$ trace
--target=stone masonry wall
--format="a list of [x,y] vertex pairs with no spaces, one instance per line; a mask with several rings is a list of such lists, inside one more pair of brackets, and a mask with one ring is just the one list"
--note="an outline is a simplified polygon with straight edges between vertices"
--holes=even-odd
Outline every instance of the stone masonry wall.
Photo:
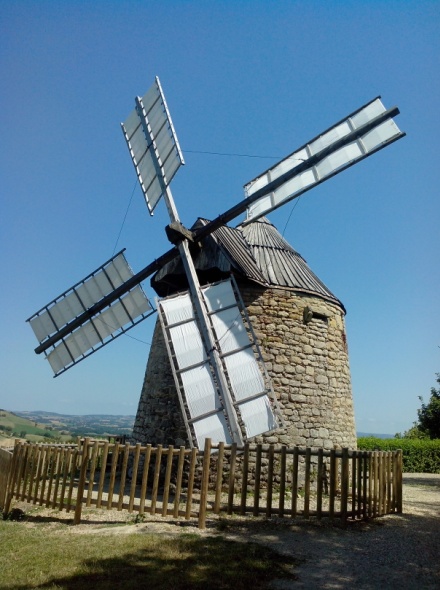
[[[284,427],[273,433],[254,438],[251,442],[274,443],[278,445],[322,447],[328,449],[344,447],[356,448],[356,435],[343,310],[337,305],[314,296],[278,288],[266,289],[247,284],[240,285],[240,290],[258,340],[285,422]],[[134,442],[168,445],[188,444],[180,407],[159,322],[157,321],[133,433]],[[304,322],[303,313],[306,306],[312,310],[314,315],[309,323]]]
[[[314,296],[283,289],[251,289],[241,285],[240,290],[265,361],[285,423],[284,428],[267,436],[257,437],[254,441],[290,445],[306,446],[329,449],[347,447],[356,448],[357,443],[344,316],[343,310],[337,305]],[[309,307],[313,312],[313,318],[306,324],[303,318],[304,307]]]
[[177,393],[175,386],[169,359],[159,319],[157,319],[153,337],[144,380],[133,431],[133,442],[139,442],[143,445],[150,443],[155,446],[159,444],[166,446],[173,444],[177,446],[184,445],[188,447],[189,443]]

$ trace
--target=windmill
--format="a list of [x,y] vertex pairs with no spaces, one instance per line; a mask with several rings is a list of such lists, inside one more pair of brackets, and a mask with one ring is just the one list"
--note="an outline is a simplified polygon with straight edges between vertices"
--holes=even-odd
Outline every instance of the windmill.
[[[268,213],[295,198],[343,170],[404,136],[392,118],[399,113],[397,108],[386,110],[379,96],[336,124],[245,185],[245,198],[213,221],[204,221],[190,230],[182,226],[169,184],[184,161],[160,82],[158,78],[144,96],[135,98],[135,109],[121,126],[150,214],[163,198],[171,221],[165,230],[174,247],[137,274],[132,272],[121,252],[28,319],[39,342],[36,352],[45,354],[56,376],[85,358],[153,313],[153,309],[140,285],[142,281],[178,257],[183,267],[189,290],[156,300],[157,311],[188,438],[191,444],[202,446],[205,438],[241,444],[244,440],[276,430],[283,422],[251,321],[233,276],[214,283],[200,284],[191,250],[204,240],[216,235],[232,220],[247,211],[242,227],[254,224]],[[304,312],[304,321],[310,321],[313,311]]]

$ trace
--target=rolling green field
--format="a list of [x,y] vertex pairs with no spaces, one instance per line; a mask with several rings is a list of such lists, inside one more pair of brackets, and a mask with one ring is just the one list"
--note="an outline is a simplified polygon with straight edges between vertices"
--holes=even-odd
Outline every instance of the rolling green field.
[[25,439],[31,442],[35,442],[44,440],[56,442],[64,442],[72,439],[72,435],[68,432],[64,430],[58,430],[51,425],[43,424],[36,422],[7,411],[0,409],[0,439],[7,442],[10,438],[12,445],[15,438]]
[[120,436],[130,436],[133,428],[134,416],[112,415],[70,415],[44,411],[22,411],[12,412],[0,408],[0,443],[3,447],[9,443],[13,446],[13,440],[17,438],[24,439],[30,442],[41,442],[39,441],[58,443],[76,441],[76,437],[104,438]]

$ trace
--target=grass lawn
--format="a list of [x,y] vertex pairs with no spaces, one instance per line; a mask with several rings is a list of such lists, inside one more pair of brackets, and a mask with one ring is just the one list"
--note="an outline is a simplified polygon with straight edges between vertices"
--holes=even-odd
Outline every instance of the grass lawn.
[[115,534],[77,534],[73,526],[59,523],[29,523],[25,522],[0,521],[0,588],[9,590],[50,589],[82,590],[87,587],[96,590],[120,590],[146,588],[157,590],[199,590],[211,589],[258,590],[266,588],[272,579],[295,579],[292,570],[295,561],[254,543],[239,543],[225,538],[220,534],[213,536],[183,533],[168,535],[143,532],[130,534],[117,534],[118,525],[113,525]]

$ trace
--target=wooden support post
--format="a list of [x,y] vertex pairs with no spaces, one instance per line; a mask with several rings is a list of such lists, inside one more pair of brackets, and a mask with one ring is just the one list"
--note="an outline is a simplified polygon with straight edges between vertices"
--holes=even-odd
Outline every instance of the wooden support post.
[[[124,495],[126,479],[128,464],[130,449],[130,444],[126,442],[123,453],[121,472],[120,475],[119,493],[118,504],[118,511],[122,510],[124,501]],[[121,449],[122,452],[122,446]]]
[[362,479],[363,483],[362,500],[362,515],[364,519],[368,517],[368,506],[369,498],[368,491],[369,463],[368,452],[363,450],[362,457],[362,464],[363,468]]
[[388,514],[392,511],[391,507],[392,507],[391,495],[392,477],[392,473],[391,469],[392,465],[392,454],[389,450],[387,453],[387,492],[386,513]]
[[243,468],[242,466],[243,473],[242,478],[241,501],[240,514],[244,516],[246,512],[247,490],[248,481],[249,459],[249,443],[247,442],[244,447]]
[[100,469],[101,469],[98,489],[97,508],[101,508],[102,500],[102,493],[103,495],[105,477],[107,462],[109,445],[109,441],[105,441],[101,457],[101,464]]
[[285,490],[286,478],[287,448],[283,445],[281,448],[280,479],[279,502],[279,516],[282,517],[284,516],[285,500]]
[[50,459],[50,450],[48,446],[44,444],[42,458],[43,456],[43,467],[41,475],[41,484],[39,500],[39,504],[42,506],[44,502],[44,494],[46,485],[48,470]]
[[[80,456],[80,451],[79,447],[76,447],[71,455],[69,467],[70,472],[68,492],[67,499],[67,504],[66,511],[70,512],[72,505],[72,497],[75,481],[76,472],[77,468],[78,457]],[[39,454],[42,455],[42,452]]]
[[337,490],[337,461],[336,456],[335,449],[330,450],[330,483],[329,490],[330,494],[329,503],[329,514],[330,518],[334,518],[335,512],[335,501]]
[[348,502],[349,480],[349,463],[348,448],[343,448],[342,451],[341,476],[341,519],[345,522],[347,519],[347,506]]
[[269,447],[268,462],[267,490],[266,497],[266,517],[270,518],[272,514],[272,506],[273,488],[274,466],[274,445],[271,443]]
[[174,446],[169,444],[167,451],[167,457],[165,477],[163,493],[162,500],[162,515],[163,517],[167,516],[168,510],[168,504],[170,487],[172,467],[174,451]]
[[131,478],[132,476],[130,491],[129,506],[128,508],[129,512],[133,512],[135,494],[137,481],[137,475],[139,464],[141,445],[140,443],[136,443],[133,464]]
[[61,474],[63,457],[64,453],[64,449],[61,447],[57,447],[56,466],[55,481],[54,490],[52,504],[52,509],[56,508],[58,495],[59,485]]
[[6,515],[10,512],[10,507],[14,491],[15,474],[16,474],[18,467],[19,444],[18,446],[17,442],[14,447],[13,456],[10,464],[8,477],[7,480],[5,501],[4,510],[4,514]]
[[162,454],[163,446],[158,443],[155,454],[156,455],[154,472],[153,479],[153,484],[151,498],[151,514],[155,515],[156,511],[156,507],[157,499],[159,488],[159,481],[161,468]]
[[49,507],[51,502],[51,497],[53,482],[55,474],[56,461],[57,457],[57,447],[52,445],[49,449],[49,460],[48,483],[48,487],[46,497],[46,507]]
[[218,448],[217,459],[216,474],[215,495],[214,510],[214,514],[219,514],[220,510],[223,478],[223,469],[224,449],[225,443],[220,441]]
[[179,515],[179,510],[180,500],[182,485],[182,479],[184,466],[185,456],[185,446],[180,446],[178,458],[177,472],[176,481],[175,495],[174,502],[174,510],[173,515],[176,519]]
[[206,525],[206,517],[207,501],[209,481],[211,448],[211,439],[206,437],[205,442],[203,458],[202,475],[201,487],[199,512],[198,527],[200,529],[204,529]]
[[322,518],[322,500],[323,490],[324,480],[323,482],[324,476],[323,453],[323,448],[318,448],[318,456],[317,479],[317,518],[320,519]]
[[378,474],[379,460],[378,458],[379,454],[377,451],[373,451],[373,511],[372,516],[375,517],[377,516],[378,496]]
[[23,477],[23,483],[21,493],[21,500],[24,501],[28,490],[29,471],[32,463],[32,455],[33,447],[28,441],[26,444],[25,459],[25,463]]
[[185,515],[186,520],[189,520],[191,516],[192,501],[194,485],[195,470],[196,466],[198,450],[194,447],[191,451],[190,465],[188,477],[187,498],[186,510]]
[[151,454],[151,444],[147,444],[145,448],[144,461],[142,477],[140,497],[139,513],[142,514],[144,513],[145,505],[145,501],[147,492],[148,476]]
[[255,477],[254,500],[253,516],[258,516],[259,512],[259,506],[261,478],[261,468],[262,450],[262,446],[260,442],[257,446],[256,454]]
[[308,519],[310,516],[310,494],[311,472],[311,448],[307,446],[306,450],[305,461],[305,470],[304,493],[304,517]]
[[229,477],[228,500],[228,504],[227,511],[228,515],[231,515],[233,511],[234,498],[235,478],[236,462],[237,448],[237,444],[233,443],[231,447],[231,451],[229,468],[230,470]]
[[298,447],[294,447],[293,454],[293,459],[292,482],[292,498],[291,513],[291,517],[294,518],[297,516],[297,509],[298,487],[298,479],[299,457],[299,451]]
[[87,496],[86,507],[90,507],[92,499],[93,491],[94,480],[96,465],[96,461],[98,450],[98,446],[99,444],[97,440],[94,443],[92,452],[90,472],[89,478],[89,482]]
[[356,505],[357,489],[356,485],[357,479],[357,464],[358,466],[357,457],[357,453],[358,452],[354,451],[352,457],[351,463],[352,467],[351,478],[351,514],[353,521],[356,516]]
[[88,461],[88,454],[89,438],[85,438],[83,443],[82,452],[80,474],[77,491],[77,495],[76,502],[73,525],[76,525],[80,523],[81,517],[83,498],[85,483]]
[[63,469],[62,478],[61,491],[59,504],[59,508],[60,512],[65,507],[64,502],[68,475],[71,462],[71,458],[73,453],[73,449],[69,447],[63,455]]
[[403,457],[402,450],[398,450],[396,458],[397,460],[397,467],[396,490],[396,509],[397,513],[402,513],[403,509],[403,483],[402,479],[403,467]]

